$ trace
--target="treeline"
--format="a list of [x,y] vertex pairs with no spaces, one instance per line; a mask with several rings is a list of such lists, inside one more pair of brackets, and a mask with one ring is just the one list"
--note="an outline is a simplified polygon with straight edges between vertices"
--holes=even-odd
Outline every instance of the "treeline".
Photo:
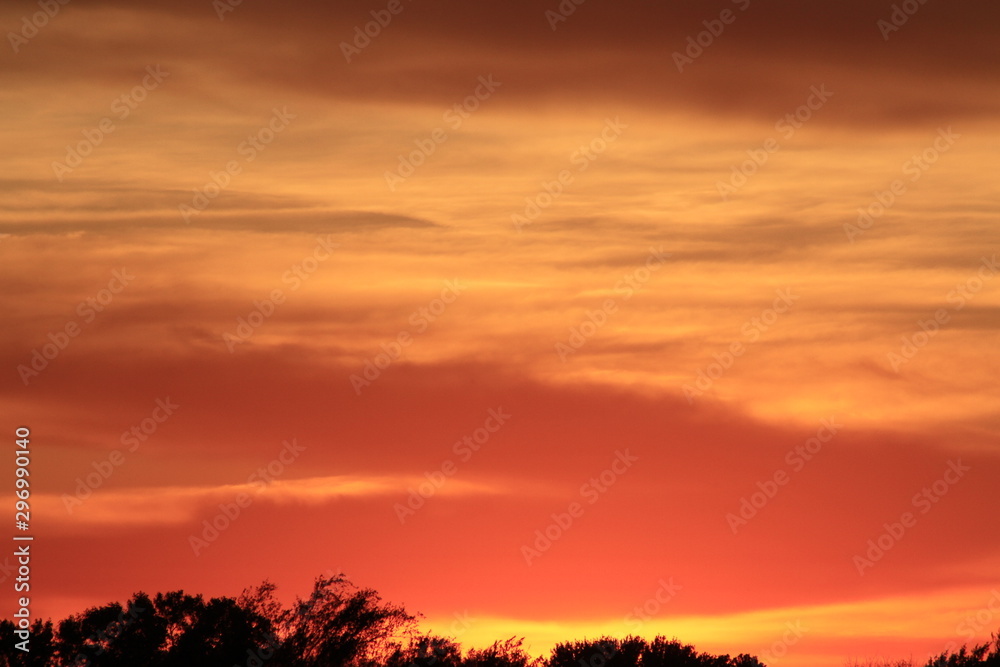
[[[138,592],[126,604],[112,603],[71,616],[55,624],[37,620],[30,625],[29,652],[22,651],[24,631],[9,620],[0,621],[0,662],[5,667],[470,667],[766,667],[754,657],[742,654],[733,658],[697,652],[692,646],[662,637],[647,640],[636,636],[567,642],[555,646],[548,657],[533,658],[524,651],[521,639],[500,640],[488,648],[463,651],[455,639],[419,633],[416,619],[400,607],[384,603],[373,589],[358,589],[340,576],[318,578],[310,596],[285,607],[274,598],[274,585],[267,583],[244,592],[241,596],[205,599],[178,591],[153,596]],[[969,665],[1000,666],[1000,639],[994,645],[985,645],[928,662],[928,667],[965,667]]]

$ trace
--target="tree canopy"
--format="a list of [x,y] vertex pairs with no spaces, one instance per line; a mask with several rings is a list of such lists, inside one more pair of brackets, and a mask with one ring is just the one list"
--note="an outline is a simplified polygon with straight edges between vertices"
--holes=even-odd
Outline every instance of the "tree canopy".
[[[279,667],[765,667],[757,658],[744,654],[734,657],[697,652],[694,647],[660,635],[650,640],[634,636],[566,641],[555,646],[548,657],[533,658],[524,651],[522,638],[501,640],[486,648],[463,650],[454,639],[419,632],[416,618],[400,607],[383,602],[376,590],[356,588],[342,576],[317,578],[309,597],[296,599],[287,608],[277,601],[273,584],[265,582],[235,598],[205,598],[176,591],[150,596],[139,591],[124,604],[114,602],[76,614],[57,622],[37,620],[31,624],[29,653],[16,649],[15,625],[9,620],[0,621],[0,664],[4,667]],[[991,643],[965,648],[930,659],[925,667],[1000,667],[1000,637]]]

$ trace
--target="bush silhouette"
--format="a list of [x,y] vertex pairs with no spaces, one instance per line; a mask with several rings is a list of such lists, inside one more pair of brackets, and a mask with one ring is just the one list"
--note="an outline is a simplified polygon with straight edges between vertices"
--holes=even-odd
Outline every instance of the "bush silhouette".
[[731,659],[728,655],[718,656],[700,654],[691,646],[659,636],[648,642],[642,638],[630,636],[623,639],[605,637],[592,642],[581,641],[559,644],[554,649],[546,667],[763,667],[762,663],[750,656],[744,654]]
[[523,640],[513,637],[507,640],[496,642],[488,648],[480,650],[470,649],[462,661],[462,667],[527,667],[532,660],[523,649]]

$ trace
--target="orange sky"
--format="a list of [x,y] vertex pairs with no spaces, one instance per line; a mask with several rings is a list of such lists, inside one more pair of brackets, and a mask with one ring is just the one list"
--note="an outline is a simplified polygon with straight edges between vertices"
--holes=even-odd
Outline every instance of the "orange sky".
[[[584,2],[564,17],[557,2],[215,3],[206,0],[151,3],[72,1],[42,21],[38,3],[6,2],[0,12],[9,47],[2,56],[0,248],[4,423],[32,428],[36,550],[33,612],[57,617],[145,589],[232,595],[268,577],[287,595],[304,594],[315,576],[334,569],[425,616],[427,625],[472,646],[517,634],[538,654],[559,640],[602,634],[665,634],[714,652],[752,652],[773,665],[824,667],[857,657],[924,657],[1000,628],[997,335],[1000,319],[996,163],[1000,137],[995,4],[927,2],[892,31],[892,3],[700,2]],[[202,523],[232,524],[213,538]]]

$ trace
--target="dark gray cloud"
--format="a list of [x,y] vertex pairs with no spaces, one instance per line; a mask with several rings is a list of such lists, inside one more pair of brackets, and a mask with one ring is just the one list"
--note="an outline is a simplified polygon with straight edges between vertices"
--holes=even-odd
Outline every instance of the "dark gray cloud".
[[[46,78],[71,80],[82,76],[129,77],[129,65],[211,62],[212,74],[271,91],[291,90],[339,99],[376,100],[403,103],[436,103],[466,94],[478,75],[492,73],[505,84],[503,105],[518,107],[542,101],[644,105],[654,108],[772,117],[798,107],[810,85],[826,83],[838,96],[825,121],[858,125],[941,122],[960,117],[988,117],[1000,111],[1000,97],[992,83],[1000,61],[1000,48],[993,35],[1000,7],[984,0],[925,3],[885,40],[878,22],[892,17],[894,4],[853,0],[839,3],[683,1],[670,3],[587,1],[553,30],[545,13],[559,7],[559,2],[403,2],[401,12],[348,64],[340,46],[387,3],[353,1],[338,3],[301,2],[292,4],[243,3],[219,22],[210,2],[196,0],[142,5],[119,2],[68,5],[60,17],[60,40],[42,35],[19,55],[4,80],[45,72]],[[703,35],[704,52],[679,73],[674,56],[709,26],[713,27],[724,10],[736,17],[717,37]],[[102,19],[101,9],[127,10],[135,15],[131,30],[96,43],[94,34],[110,28],[91,24]],[[19,13],[37,8],[33,3],[17,3],[4,12],[6,23],[16,24]]]

